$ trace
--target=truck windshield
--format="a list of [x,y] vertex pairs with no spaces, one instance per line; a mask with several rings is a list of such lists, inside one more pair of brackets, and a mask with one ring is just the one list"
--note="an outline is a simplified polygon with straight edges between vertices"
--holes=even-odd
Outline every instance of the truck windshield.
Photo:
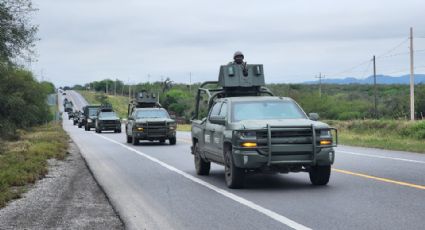
[[91,117],[96,116],[98,109],[99,108],[89,108],[89,116]]
[[257,120],[280,119],[301,119],[306,118],[305,114],[302,111],[294,102],[290,101],[261,101],[255,102],[234,102],[232,105],[232,122],[237,122],[243,120]]
[[116,118],[117,116],[115,112],[103,112],[99,113],[99,118]]
[[136,119],[147,118],[169,118],[169,114],[162,110],[141,110],[136,112]]

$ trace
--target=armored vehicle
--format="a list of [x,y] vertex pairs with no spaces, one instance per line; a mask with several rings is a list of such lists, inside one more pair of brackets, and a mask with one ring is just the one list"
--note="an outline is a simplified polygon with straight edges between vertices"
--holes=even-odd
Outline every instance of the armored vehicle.
[[121,123],[120,119],[115,112],[110,104],[103,104],[99,109],[97,113],[97,117],[95,121],[95,130],[97,133],[101,133],[103,131],[113,131],[116,133],[121,133]]
[[176,145],[176,124],[175,120],[171,118],[167,111],[159,104],[155,95],[147,92],[142,92],[137,95],[137,97],[130,102],[128,108],[128,120],[126,126],[126,131],[127,143],[133,143],[133,145],[137,145],[140,140],[147,140],[151,141],[158,140],[163,143],[168,139],[171,145]]
[[100,108],[100,105],[89,105],[84,107],[83,106],[83,111],[82,126],[84,126],[86,131],[90,131],[91,128],[95,128],[95,121],[97,117],[97,113],[99,108]]
[[[262,173],[277,172],[284,173],[305,171],[309,173],[311,183],[315,185],[324,185],[328,183],[335,154],[334,148],[337,143],[337,130],[322,122],[317,121],[319,115],[312,113],[308,117],[298,104],[290,98],[274,96],[272,92],[265,87],[263,65],[252,65],[231,63],[220,67],[219,82],[206,82],[200,86],[196,98],[196,107],[192,123],[192,150],[197,175],[209,175],[211,161],[225,166],[225,184],[230,188],[240,188],[244,186],[246,173]],[[202,114],[201,107],[206,98],[207,114]]]
[[73,125],[77,125],[78,124],[78,120],[81,114],[81,111],[75,111],[73,114],[73,119],[72,117],[73,121]]
[[73,105],[72,101],[66,101],[64,104],[64,111],[69,113],[68,114],[69,116],[72,111],[73,113]]

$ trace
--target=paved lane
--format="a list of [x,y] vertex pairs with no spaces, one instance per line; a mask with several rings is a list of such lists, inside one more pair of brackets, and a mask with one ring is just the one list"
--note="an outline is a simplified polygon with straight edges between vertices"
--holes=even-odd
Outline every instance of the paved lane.
[[[248,177],[246,190],[230,190],[225,187],[224,180],[223,167],[213,165],[211,175],[206,177],[196,176],[190,151],[190,133],[178,132],[178,141],[176,146],[145,142],[139,146],[133,146],[125,143],[125,134],[87,132],[72,125],[70,121],[65,120],[64,126],[81,150],[96,178],[103,187],[127,225],[134,228],[177,229],[290,229],[290,226],[301,229],[305,227],[316,229],[422,229],[424,224],[425,202],[425,190],[366,177],[333,171],[329,185],[324,187],[315,187],[310,184],[307,173],[280,175],[253,175]],[[335,169],[424,186],[425,164],[425,155],[344,146],[337,149]],[[253,202],[254,206],[246,205],[246,201]],[[78,97],[73,93],[67,93],[70,97]],[[81,103],[75,98],[74,103]],[[237,201],[240,197],[243,202]]]

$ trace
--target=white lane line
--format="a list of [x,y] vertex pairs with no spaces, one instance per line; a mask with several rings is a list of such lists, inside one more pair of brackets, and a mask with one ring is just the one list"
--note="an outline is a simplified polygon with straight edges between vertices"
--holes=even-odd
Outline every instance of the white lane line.
[[127,149],[160,165],[194,182],[210,189],[220,194],[241,204],[246,206],[267,216],[287,226],[297,230],[309,230],[311,229],[288,218],[254,203],[254,202],[247,200],[243,198],[225,190],[219,188],[198,178],[195,177],[180,170],[157,159],[137,150],[134,149],[122,143],[118,142],[114,140],[98,134],[95,134],[104,139],[121,146]]
[[353,155],[369,157],[375,158],[386,159],[392,160],[403,161],[407,162],[416,163],[425,164],[425,161],[414,160],[402,158],[390,157],[383,156],[377,155],[368,154],[353,152],[341,150],[336,150],[337,154],[338,152],[343,153]]

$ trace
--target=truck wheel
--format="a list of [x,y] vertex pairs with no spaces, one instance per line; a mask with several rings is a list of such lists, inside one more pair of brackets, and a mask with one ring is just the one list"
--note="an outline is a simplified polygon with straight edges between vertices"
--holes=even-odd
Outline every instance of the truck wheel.
[[127,141],[127,143],[132,143],[132,137],[128,135],[126,135]]
[[331,171],[331,166],[312,166],[310,169],[309,174],[310,180],[313,185],[325,185],[329,182]]
[[81,128],[82,126],[79,122],[78,124],[78,128]]
[[227,187],[234,189],[241,188],[243,188],[244,184],[245,174],[244,170],[235,166],[231,153],[231,149],[226,149],[224,154],[225,162],[225,179]]
[[89,131],[90,129],[86,124],[85,129],[85,131]]
[[173,137],[169,139],[170,146],[171,145],[175,145],[176,143],[176,137]]
[[132,137],[132,144],[136,146],[137,145],[139,144],[139,139],[133,136]]
[[195,143],[194,146],[194,161],[197,175],[209,175],[210,171],[211,163],[204,160],[200,155],[198,144],[199,143]]

